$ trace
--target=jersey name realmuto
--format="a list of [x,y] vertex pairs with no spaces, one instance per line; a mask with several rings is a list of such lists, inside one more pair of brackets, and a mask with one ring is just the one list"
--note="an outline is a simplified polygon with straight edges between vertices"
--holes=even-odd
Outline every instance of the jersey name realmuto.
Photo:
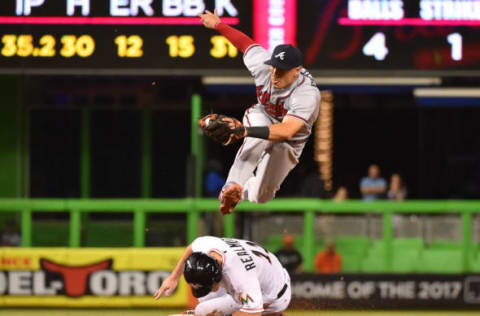
[[262,247],[250,241],[230,238],[221,238],[209,236],[196,238],[192,245],[192,251],[208,254],[213,251],[221,255],[223,260],[222,271],[222,279],[220,284],[233,299],[242,306],[241,311],[251,313],[262,312],[264,304],[270,304],[276,300],[278,294],[282,289],[285,284],[285,271],[275,255],[269,252]]
[[311,132],[311,129],[318,116],[320,100],[320,93],[313,78],[306,69],[302,68],[299,76],[293,84],[284,89],[275,89],[270,78],[270,66],[263,63],[271,58],[271,53],[262,47],[256,44],[250,46],[246,51],[243,58],[246,66],[255,80],[257,95],[257,104],[254,106],[260,108],[276,122],[281,122],[286,115],[292,116],[305,122],[304,127],[291,139],[295,141],[307,140]]

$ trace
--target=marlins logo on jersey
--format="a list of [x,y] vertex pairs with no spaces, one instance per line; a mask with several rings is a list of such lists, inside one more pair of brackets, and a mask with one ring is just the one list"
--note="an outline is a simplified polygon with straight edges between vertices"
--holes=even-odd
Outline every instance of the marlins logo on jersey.
[[239,297],[240,301],[244,304],[249,304],[247,303],[251,302],[253,303],[254,301],[250,296],[248,293],[244,295],[241,294],[243,293],[239,293]]

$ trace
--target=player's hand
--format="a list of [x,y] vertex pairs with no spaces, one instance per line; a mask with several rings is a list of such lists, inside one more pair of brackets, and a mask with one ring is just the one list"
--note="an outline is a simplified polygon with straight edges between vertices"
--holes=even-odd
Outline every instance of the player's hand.
[[214,29],[217,24],[221,22],[220,18],[219,18],[217,13],[217,9],[215,9],[213,13],[207,10],[205,10],[205,13],[199,15],[204,26],[211,29]]
[[157,300],[163,296],[164,295],[169,297],[176,288],[178,284],[178,280],[171,276],[168,276],[162,283],[161,287],[157,291],[155,294],[154,298]]

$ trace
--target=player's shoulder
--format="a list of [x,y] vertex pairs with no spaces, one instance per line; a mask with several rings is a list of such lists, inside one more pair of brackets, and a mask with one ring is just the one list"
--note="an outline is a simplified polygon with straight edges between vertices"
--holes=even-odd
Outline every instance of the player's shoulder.
[[194,239],[194,243],[200,243],[217,242],[218,240],[222,240],[220,238],[212,236],[208,236],[208,235],[206,236],[201,236]]
[[302,76],[301,81],[297,88],[293,91],[292,95],[293,99],[301,99],[303,103],[310,101],[316,104],[320,103],[320,92],[317,86],[313,77],[300,74]]
[[244,53],[244,59],[246,58],[253,57],[261,55],[263,56],[266,55],[270,55],[269,51],[260,45],[256,43],[255,43],[247,47],[247,48]]
[[251,67],[256,68],[256,72],[259,72],[259,70],[268,70],[268,66],[263,63],[269,59],[271,55],[269,51],[257,44],[251,44],[246,50],[243,56],[243,59],[246,66],[251,70]]
[[307,89],[319,91],[315,79],[309,71],[304,68],[302,68],[302,69],[299,76],[301,76],[302,80],[302,84],[300,85],[303,89]]
[[192,250],[195,251],[205,252],[206,253],[212,250],[223,250],[224,246],[225,246],[221,238],[216,237],[212,236],[200,236],[202,237],[197,237],[192,243]]

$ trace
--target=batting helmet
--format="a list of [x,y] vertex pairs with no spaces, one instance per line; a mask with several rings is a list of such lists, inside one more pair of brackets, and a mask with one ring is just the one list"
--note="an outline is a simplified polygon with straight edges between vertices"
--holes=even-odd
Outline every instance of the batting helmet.
[[212,289],[214,282],[220,282],[222,275],[221,267],[215,259],[205,254],[199,252],[195,252],[187,258],[184,267],[184,276],[186,280],[192,287],[193,295],[198,298],[207,295]]

